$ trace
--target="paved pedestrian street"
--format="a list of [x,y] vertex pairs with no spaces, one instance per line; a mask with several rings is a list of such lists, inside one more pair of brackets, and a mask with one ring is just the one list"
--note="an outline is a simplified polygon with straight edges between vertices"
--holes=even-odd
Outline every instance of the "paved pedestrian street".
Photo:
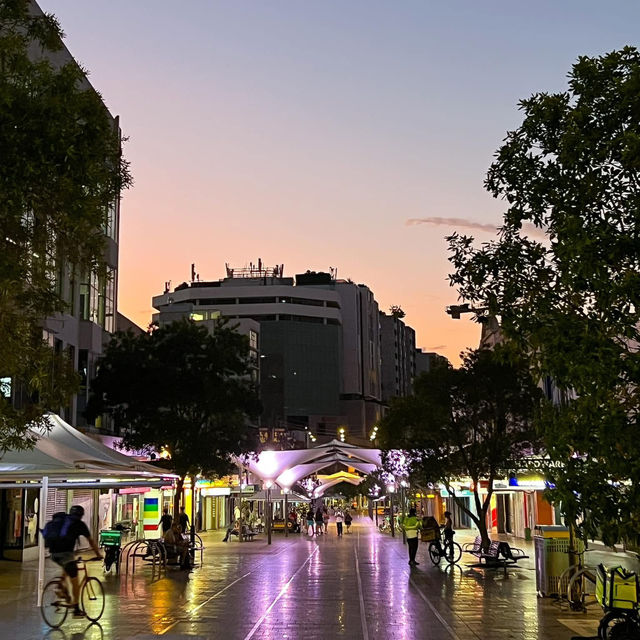
[[[60,630],[50,631],[43,623],[35,604],[36,563],[0,563],[0,625],[2,639],[107,639],[190,638],[236,640],[313,640],[339,638],[371,640],[403,639],[456,640],[567,640],[575,635],[594,636],[600,612],[586,614],[574,613],[536,595],[533,557],[525,561],[521,568],[503,571],[470,569],[464,556],[459,567],[433,567],[426,555],[426,545],[421,545],[418,553],[419,567],[409,568],[401,538],[379,533],[367,518],[356,519],[351,534],[338,538],[333,524],[328,535],[316,538],[276,533],[270,548],[264,538],[244,543],[221,543],[222,533],[205,534],[204,565],[188,573],[173,568],[153,577],[150,567],[138,564],[135,576],[103,576],[107,598],[105,613],[98,626],[69,617]],[[92,574],[102,576],[100,564],[90,565]],[[47,577],[58,573],[47,560]],[[462,531],[458,536],[460,542],[472,539]]]

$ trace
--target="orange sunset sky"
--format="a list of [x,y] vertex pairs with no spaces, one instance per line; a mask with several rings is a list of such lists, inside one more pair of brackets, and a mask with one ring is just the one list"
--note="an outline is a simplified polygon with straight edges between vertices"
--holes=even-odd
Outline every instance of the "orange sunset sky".
[[483,177],[506,131],[518,125],[517,101],[535,92],[563,90],[568,69],[580,54],[596,55],[637,42],[640,13],[638,2],[575,0],[528,3],[503,0],[445,2],[361,0],[344,1],[278,0],[268,1],[166,0],[39,0],[42,8],[57,15],[67,35],[66,46],[85,68],[113,114],[119,115],[136,184],[123,197],[120,239],[119,309],[143,327],[151,320],[151,297],[162,292],[165,280],[174,286],[189,278],[192,261],[203,280],[223,278],[225,261],[236,267],[261,258],[266,265],[285,264],[285,274],[336,267],[339,276],[369,285],[383,310],[398,304],[406,311],[406,322],[417,330],[417,346],[444,354],[457,364],[460,350],[479,344],[479,326],[468,319],[452,320],[444,311],[458,296],[448,285],[446,234],[471,228],[480,242],[490,240],[492,226],[499,225],[502,207],[483,190]]

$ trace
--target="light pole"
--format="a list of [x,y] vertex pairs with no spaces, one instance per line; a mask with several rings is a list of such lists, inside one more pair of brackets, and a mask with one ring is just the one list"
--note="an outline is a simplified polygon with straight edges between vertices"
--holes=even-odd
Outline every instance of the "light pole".
[[289,522],[288,511],[288,501],[289,487],[284,487],[283,492],[285,497],[284,500],[284,521],[285,537],[288,537],[288,526]]
[[395,485],[390,483],[387,487],[388,492],[390,501],[390,517],[391,533],[392,537],[395,537],[395,521],[393,503],[393,494],[395,491]]
[[272,481],[269,480],[265,482],[266,492],[266,514],[267,535],[268,545],[271,545],[272,541],[271,520],[271,491]]

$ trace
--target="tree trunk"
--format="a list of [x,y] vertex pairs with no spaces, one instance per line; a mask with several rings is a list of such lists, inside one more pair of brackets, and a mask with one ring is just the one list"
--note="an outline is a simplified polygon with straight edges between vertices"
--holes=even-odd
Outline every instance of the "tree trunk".
[[174,522],[178,519],[180,510],[180,506],[185,478],[185,475],[181,475],[176,482],[176,488],[174,496],[173,515]]

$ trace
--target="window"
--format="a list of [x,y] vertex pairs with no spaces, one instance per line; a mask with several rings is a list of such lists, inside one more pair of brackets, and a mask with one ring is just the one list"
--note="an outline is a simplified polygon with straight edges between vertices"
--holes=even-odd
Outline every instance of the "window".
[[249,297],[245,298],[241,298],[238,300],[239,304],[267,304],[276,302],[276,298],[272,297]]

